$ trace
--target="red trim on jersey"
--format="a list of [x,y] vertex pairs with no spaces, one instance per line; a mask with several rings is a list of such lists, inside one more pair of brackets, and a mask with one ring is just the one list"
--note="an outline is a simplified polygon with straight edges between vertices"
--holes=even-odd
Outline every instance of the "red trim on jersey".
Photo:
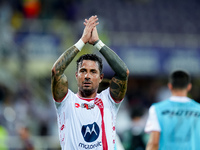
[[85,98],[81,97],[77,94],[78,97],[82,100],[88,101],[89,102],[95,99],[96,98]]
[[98,98],[96,98],[94,104],[95,102],[95,106],[96,104],[100,110],[101,115],[102,119],[102,126],[101,124],[102,132],[102,140],[103,150],[108,150],[108,146],[107,141],[105,129],[104,116],[104,108],[102,100]]
[[64,100],[68,93],[68,90],[67,92],[63,98],[62,97],[61,101],[58,101],[54,99],[54,98],[53,96],[54,101],[60,103]]

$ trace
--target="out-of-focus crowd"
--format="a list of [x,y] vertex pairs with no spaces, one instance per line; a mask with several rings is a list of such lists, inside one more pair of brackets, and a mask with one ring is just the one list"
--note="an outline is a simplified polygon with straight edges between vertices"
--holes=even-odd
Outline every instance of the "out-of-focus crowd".
[[[100,1],[94,4],[94,9],[90,8],[90,0],[86,1],[80,0],[75,1],[70,0],[2,0],[0,2],[0,149],[25,149],[29,150],[36,149],[59,149],[58,133],[56,115],[54,104],[52,97],[50,86],[51,72],[50,70],[55,60],[66,47],[71,46],[77,40],[75,36],[79,36],[79,31],[72,31],[77,33],[71,33],[73,23],[82,19],[94,13],[98,13],[106,16],[108,22],[106,27],[113,30],[128,29],[124,26],[131,24],[119,20],[115,17],[125,17],[120,12],[126,14],[133,19],[138,19],[138,22],[146,19],[142,11],[132,16],[126,10],[142,10],[142,4],[146,2],[138,0],[134,2],[127,0],[122,4],[127,7],[116,14],[118,15],[113,15],[115,9],[110,8],[111,4],[116,4],[112,7],[119,7],[122,1],[115,1],[115,3],[105,0],[105,6],[96,10],[102,2]],[[117,133],[125,150],[143,150],[147,142],[148,136],[144,131],[144,128],[148,114],[148,109],[152,103],[160,101],[168,97],[170,94],[167,88],[167,76],[134,76],[130,75],[127,93],[125,99],[121,106],[117,120]],[[49,55],[42,59],[46,61],[41,64],[37,64],[37,58],[42,54],[32,50],[42,46],[43,52],[50,47],[48,44],[54,47],[56,50],[50,53],[55,57]],[[193,80],[193,87],[190,93],[190,97],[200,103],[200,98],[199,94],[200,88],[200,81],[197,75]],[[140,31],[149,29],[153,31],[156,30],[153,26],[141,26],[136,24],[132,31]],[[184,29],[193,32],[197,31],[197,28],[194,28],[194,24],[191,19],[191,24],[187,24]],[[27,40],[26,37],[31,41],[40,41],[42,43],[34,45]],[[36,64],[36,68],[32,65],[28,65],[32,59],[35,60],[32,64]],[[77,85],[73,81],[70,85],[72,88]],[[112,25],[110,21],[112,16],[115,20]],[[175,29],[169,25],[169,29],[175,32]],[[29,37],[30,34],[37,35],[35,39],[35,36]],[[106,14],[106,9],[112,11]],[[194,4],[198,3],[196,0],[191,7],[192,8]],[[53,35],[53,41],[49,35]],[[42,57],[49,53],[43,53]],[[196,23],[198,27],[199,22],[198,20]],[[160,9],[155,4],[156,9]],[[35,53],[35,57],[30,57]],[[195,14],[192,18],[195,20]],[[163,29],[161,32],[167,31]],[[35,69],[39,66],[39,70]],[[136,7],[134,9],[130,6]],[[103,35],[106,40],[107,37]],[[54,42],[50,43],[51,40]]]

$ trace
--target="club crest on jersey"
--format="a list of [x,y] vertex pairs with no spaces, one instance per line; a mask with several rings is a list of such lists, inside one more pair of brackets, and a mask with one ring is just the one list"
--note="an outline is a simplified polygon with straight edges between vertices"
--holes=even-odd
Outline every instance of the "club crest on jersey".
[[95,104],[91,104],[83,103],[81,105],[77,103],[75,103],[75,107],[77,108],[81,107],[82,108],[87,108],[85,109],[89,110],[95,107]]
[[81,105],[82,108],[85,108],[89,110],[95,107],[95,104],[91,104],[83,103]]
[[83,137],[86,142],[92,142],[96,140],[99,136],[100,131],[99,127],[95,121],[93,124],[91,124],[83,125],[81,130],[82,134]]

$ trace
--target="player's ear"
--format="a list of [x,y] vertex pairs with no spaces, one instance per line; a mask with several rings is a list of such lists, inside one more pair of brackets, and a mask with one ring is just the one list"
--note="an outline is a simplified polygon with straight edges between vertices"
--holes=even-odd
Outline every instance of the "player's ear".
[[101,74],[100,75],[100,79],[99,83],[101,83],[103,79],[104,75],[103,73]]
[[170,83],[168,83],[168,86],[169,90],[172,90],[173,88],[172,84]]
[[192,84],[190,82],[187,87],[187,91],[189,92],[191,90],[192,86]]

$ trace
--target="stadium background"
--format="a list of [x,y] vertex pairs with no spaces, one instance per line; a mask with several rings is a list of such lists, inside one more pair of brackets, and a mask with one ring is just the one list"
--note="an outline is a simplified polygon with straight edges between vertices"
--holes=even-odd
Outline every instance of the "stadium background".
[[[148,114],[148,109],[151,104],[169,96],[169,92],[166,86],[169,73],[176,69],[183,69],[189,72],[192,76],[193,89],[188,95],[200,103],[200,97],[199,93],[200,89],[200,18],[200,1],[196,0],[122,0],[13,0],[1,0],[0,3],[0,126],[0,135],[1,141],[8,139],[9,143],[3,146],[13,149],[20,148],[23,144],[18,131],[23,127],[29,127],[30,138],[36,149],[59,149],[56,115],[51,94],[50,84],[51,76],[51,68],[53,64],[62,52],[75,43],[81,36],[84,28],[83,24],[83,20],[93,15],[98,15],[100,24],[98,26],[99,35],[103,42],[113,49],[125,62],[130,70],[130,74],[127,95],[120,109],[117,121],[117,132],[126,150],[131,145],[130,136],[138,136],[142,134],[142,139],[144,142],[148,139],[148,135],[143,135],[142,131]],[[66,72],[69,80],[69,87],[76,93],[77,87],[75,77],[75,61],[70,65]],[[114,74],[104,59],[104,70],[105,78],[108,79]],[[92,46],[86,45],[80,54],[88,52],[93,53],[97,53]],[[132,135],[126,135],[127,131],[131,131]]]

